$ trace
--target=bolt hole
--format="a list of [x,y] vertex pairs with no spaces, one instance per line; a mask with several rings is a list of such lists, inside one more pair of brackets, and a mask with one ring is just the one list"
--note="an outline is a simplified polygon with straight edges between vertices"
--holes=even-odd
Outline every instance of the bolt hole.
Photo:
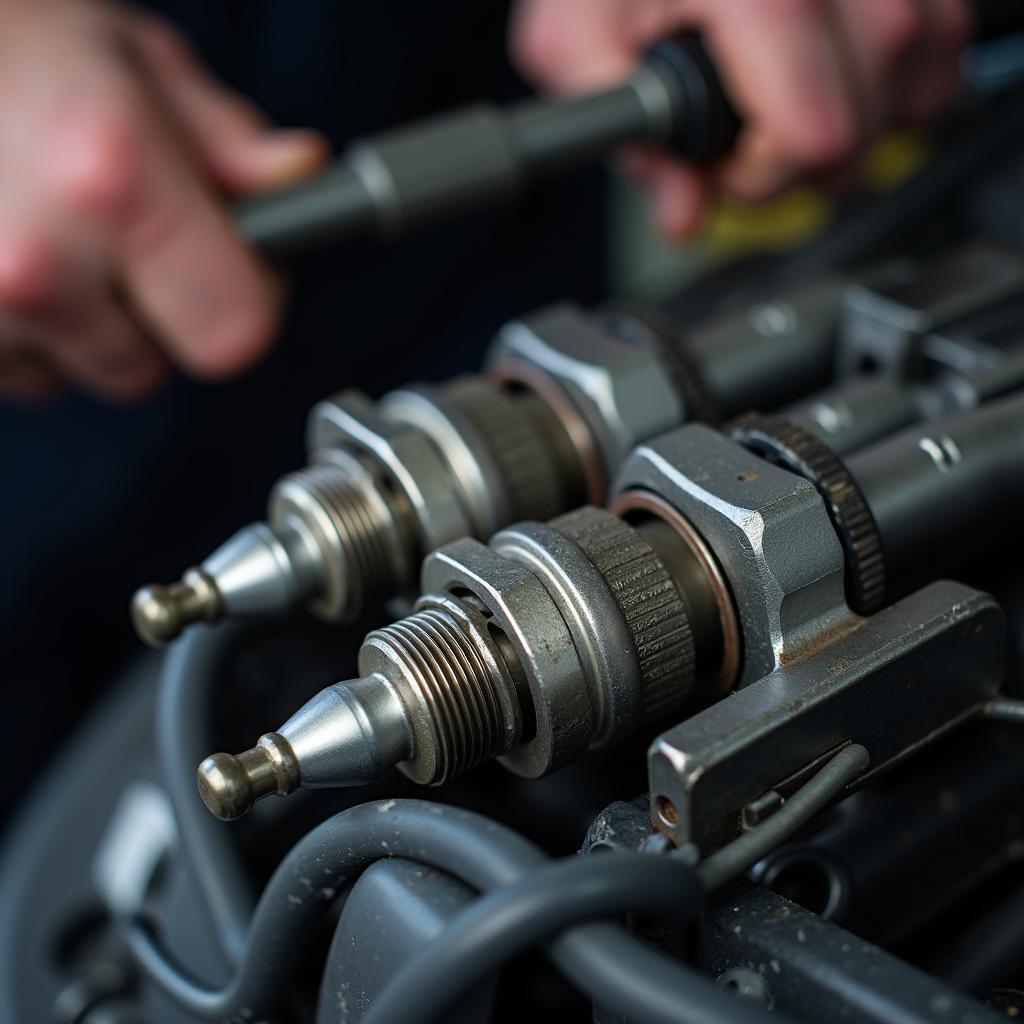
[[804,846],[796,846],[788,850],[782,850],[768,861],[758,874],[758,880],[780,895],[827,920],[839,920],[845,915],[850,896],[848,877],[842,867],[824,851]]
[[679,815],[676,806],[669,797],[663,795],[659,795],[655,802],[657,813],[662,823],[669,827],[673,827],[677,825],[679,821]]

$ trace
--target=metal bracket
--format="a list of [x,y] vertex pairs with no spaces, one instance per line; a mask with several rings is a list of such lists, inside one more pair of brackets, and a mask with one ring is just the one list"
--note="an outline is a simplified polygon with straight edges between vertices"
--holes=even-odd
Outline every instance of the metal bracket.
[[1002,611],[990,596],[954,582],[944,581],[930,585],[873,616],[659,736],[647,755],[654,825],[680,845],[693,841],[707,854],[740,833],[742,809],[795,772],[848,740],[865,745],[871,754],[870,777],[971,716],[1000,688],[1004,656]]

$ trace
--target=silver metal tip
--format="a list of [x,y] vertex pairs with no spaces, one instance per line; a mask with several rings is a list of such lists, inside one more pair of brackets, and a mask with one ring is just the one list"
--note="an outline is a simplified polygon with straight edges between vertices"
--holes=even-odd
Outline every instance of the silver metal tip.
[[223,752],[206,757],[197,770],[197,781],[201,799],[210,812],[222,820],[231,820],[242,817],[251,807],[255,799],[248,774],[235,756]]
[[140,588],[133,596],[131,604],[132,621],[137,634],[145,643],[155,647],[161,647],[177,638],[186,626],[198,621],[215,621],[222,613],[222,603],[219,592],[212,578],[200,569],[193,568],[187,571],[180,582],[168,586],[153,584]]
[[216,753],[204,759],[197,769],[197,783],[201,798],[209,811],[222,820],[235,820],[248,812],[256,800],[273,793],[287,795],[299,787],[298,766],[294,753],[286,740],[276,733],[269,733],[260,738],[257,746],[236,756],[225,753]]

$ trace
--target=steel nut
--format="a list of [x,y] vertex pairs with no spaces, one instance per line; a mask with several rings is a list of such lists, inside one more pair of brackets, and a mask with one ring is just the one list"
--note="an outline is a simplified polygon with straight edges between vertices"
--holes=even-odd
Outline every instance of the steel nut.
[[728,582],[741,624],[744,657],[738,685],[747,686],[855,620],[844,597],[844,554],[821,498],[810,482],[759,458],[711,428],[694,423],[672,431],[636,449],[622,467],[613,487],[613,497],[634,487],[649,490],[670,503],[693,525],[715,556]]
[[633,347],[606,334],[592,315],[572,304],[560,303],[504,325],[489,352],[487,364],[490,371],[515,377],[517,364],[551,378],[564,390],[593,435],[609,480],[635,445],[681,423],[685,417],[685,407],[672,382],[671,375],[654,351]]
[[359,391],[349,390],[316,404],[311,411],[307,424],[307,448],[311,454],[337,447],[353,448],[370,456],[385,470],[386,477],[400,492],[401,497],[411,509],[417,525],[423,550],[427,551],[472,532],[472,525],[461,503],[444,459],[433,443],[418,429],[383,418],[373,401]]

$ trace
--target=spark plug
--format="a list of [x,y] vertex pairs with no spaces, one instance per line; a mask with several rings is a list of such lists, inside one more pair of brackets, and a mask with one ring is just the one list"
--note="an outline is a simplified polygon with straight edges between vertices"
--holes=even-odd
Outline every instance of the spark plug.
[[488,546],[468,538],[432,553],[424,565],[424,584],[434,589],[419,600],[413,615],[368,634],[358,657],[360,678],[326,687],[275,732],[264,735],[253,749],[239,755],[213,754],[198,769],[200,792],[208,808],[220,818],[237,818],[262,796],[308,788],[364,785],[396,765],[418,783],[436,785],[492,757],[527,778],[541,776],[594,748],[614,743],[649,720],[686,705],[696,687],[724,688],[732,682],[721,674],[736,662],[724,652],[715,593],[703,579],[695,539],[650,516],[634,526],[604,510],[586,507],[543,524],[525,523],[498,533]]
[[[242,755],[214,754],[198,766],[199,787],[206,806],[218,817],[236,818],[262,796],[308,788],[362,785],[396,766],[418,783],[437,785],[492,757],[523,777],[540,777],[593,749],[613,744],[646,723],[708,703],[793,663],[884,607],[892,568],[906,574],[927,553],[930,580],[957,567],[957,560],[1011,537],[1015,519],[1004,512],[1024,506],[1024,398],[1015,396],[924,429],[915,427],[843,461],[813,434],[778,416],[748,415],[721,433],[698,424],[679,428],[633,453],[618,480],[611,512],[587,506],[544,523],[521,523],[500,532],[487,545],[467,537],[433,552],[423,564],[421,597],[412,615],[367,635],[358,658],[359,679],[326,687],[278,729]],[[954,511],[945,518],[928,514],[939,505]]]
[[[416,568],[428,552],[463,535],[485,538],[520,518],[543,520],[584,503],[603,505],[612,477],[634,446],[678,424],[736,413],[750,391],[757,390],[765,407],[775,407],[830,376],[840,282],[829,280],[786,296],[786,323],[744,311],[714,324],[712,345],[699,333],[685,343],[677,327],[658,315],[620,307],[587,311],[563,302],[505,324],[492,345],[483,375],[459,378],[437,387],[412,386],[390,393],[375,404],[358,392],[346,392],[312,408],[307,431],[311,465],[282,479],[270,495],[267,520],[245,528],[178,583],[143,587],[134,597],[132,611],[137,633],[154,646],[173,640],[189,623],[235,616],[275,616],[306,606],[329,621],[351,621],[373,604],[412,589]],[[760,354],[752,364],[741,356],[752,349]]]

